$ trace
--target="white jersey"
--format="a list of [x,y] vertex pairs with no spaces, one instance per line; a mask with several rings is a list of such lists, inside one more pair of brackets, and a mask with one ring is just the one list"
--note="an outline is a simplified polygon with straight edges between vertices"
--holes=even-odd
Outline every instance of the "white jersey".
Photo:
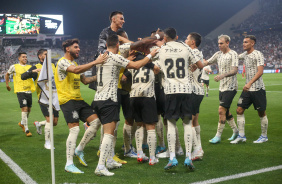
[[130,71],[132,75],[132,84],[130,93],[130,97],[153,97],[155,96],[154,85],[155,76],[153,70],[150,69],[146,67],[143,67],[137,70],[131,69],[127,70]]
[[120,55],[124,57],[124,58],[128,58],[129,54],[130,48],[131,43],[125,43],[121,45],[119,45],[119,49]]
[[[252,53],[248,54],[245,52],[239,55],[239,59],[243,59],[244,61],[246,73],[246,84],[253,78],[258,71],[257,67],[260,66],[264,66],[264,57],[262,53],[260,51],[254,50]],[[261,89],[265,90],[265,86],[262,77],[259,78],[259,79],[252,84],[249,90],[250,91],[257,91]]]
[[[227,73],[234,69],[232,68],[234,67],[238,67],[238,55],[234,50],[230,50],[230,51],[224,54],[223,52],[219,51],[217,52],[209,59],[208,60],[209,63],[213,63],[217,62],[218,65],[219,75]],[[226,91],[231,91],[236,90],[238,89],[238,85],[237,78],[236,74],[234,75],[229,77],[225,77],[221,80],[220,81],[219,91],[223,92]]]
[[194,54],[191,48],[183,42],[178,42],[172,41],[167,43],[163,46],[162,46],[159,52],[159,59],[156,63],[164,74],[165,78],[164,85],[164,90],[165,94],[180,94],[178,93],[191,94],[192,92],[192,83],[190,79],[191,72],[189,72],[189,66],[201,60],[200,58]]
[[[209,72],[207,72],[212,70],[211,69],[211,68],[208,64],[208,66],[205,66],[202,71],[202,74],[201,79],[205,80],[209,80]],[[209,70],[207,71],[205,70]]]
[[122,68],[126,68],[129,62],[130,61],[121,56],[120,55],[109,52],[108,58],[106,62],[102,65],[98,65],[96,66],[97,74],[97,90],[94,99],[94,101],[104,101],[110,99],[115,102],[117,102],[117,92],[118,84],[120,69]]
[[[193,88],[192,87],[192,92],[197,95],[204,95],[204,89],[202,85],[199,80],[200,80],[200,78],[202,71],[200,69],[196,69],[193,73],[192,71],[191,80],[192,84]],[[194,54],[194,55],[198,56],[199,59],[200,57],[200,61],[203,62],[203,56],[202,52],[201,52],[196,48],[194,49],[192,49],[192,50]]]

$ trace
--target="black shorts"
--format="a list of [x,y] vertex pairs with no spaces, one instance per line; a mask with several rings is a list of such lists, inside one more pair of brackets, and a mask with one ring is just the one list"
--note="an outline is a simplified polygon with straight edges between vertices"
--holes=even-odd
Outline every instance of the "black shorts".
[[130,99],[131,105],[131,106],[133,109],[133,115],[135,122],[142,122],[148,124],[153,124],[157,122],[158,120],[157,108],[155,98],[153,97],[134,97]]
[[229,109],[232,103],[233,99],[235,96],[237,92],[236,90],[232,90],[234,91],[229,91],[219,92],[219,96],[220,106],[225,107],[223,108]]
[[199,113],[200,105],[204,97],[204,95],[197,95],[194,93],[193,92],[191,96],[192,98],[191,97],[192,101],[191,99],[192,105],[192,115],[197,115],[195,114]]
[[32,93],[28,93],[20,92],[18,93],[17,94],[18,99],[20,106],[20,108],[25,107],[32,107]]
[[112,100],[108,99],[109,100],[101,101],[93,101],[91,105],[93,109],[94,109],[98,116],[101,122],[101,124],[105,124],[110,123],[114,121],[119,121],[119,112],[120,108],[119,107],[119,103],[117,102],[113,102]]
[[118,101],[120,105],[119,104],[119,108],[121,104],[123,113],[125,119],[133,119],[133,113],[132,109],[130,105],[130,96],[129,92],[128,92],[124,90],[118,89]]
[[184,119],[184,117],[189,117],[187,118],[192,119],[192,111],[191,94],[169,94],[164,96],[166,97],[165,101],[165,114],[164,118],[167,119],[176,119],[176,120],[180,118]]
[[[45,117],[49,117],[49,107],[47,105],[39,104],[42,112],[44,116]],[[57,111],[54,109],[53,108],[53,113],[54,117],[59,117],[59,111]]]
[[242,92],[237,104],[237,106],[244,108],[242,109],[247,109],[249,108],[252,103],[253,105],[255,110],[260,111],[264,111],[266,110],[267,102],[266,98],[266,94],[265,90],[261,89],[258,91],[254,91]]
[[158,115],[160,115],[164,116],[165,108],[165,99],[164,88],[162,88],[160,87],[160,83],[155,83],[155,93],[156,99],[157,109]]
[[203,83],[207,85],[208,87],[209,85],[209,80],[207,80],[201,79],[201,83]]
[[95,112],[84,100],[70,100],[64,104],[60,105],[62,111],[64,115],[64,117],[67,123],[72,123],[79,122],[79,120],[86,122],[86,119],[92,115],[96,113]]

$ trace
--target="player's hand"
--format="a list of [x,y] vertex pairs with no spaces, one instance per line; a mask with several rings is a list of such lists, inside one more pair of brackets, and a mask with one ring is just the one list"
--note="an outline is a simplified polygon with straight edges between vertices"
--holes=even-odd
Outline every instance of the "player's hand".
[[159,41],[160,39],[161,41],[164,37],[164,32],[160,32],[160,31],[159,27],[157,31],[156,30],[156,35],[157,33],[160,37]]
[[208,64],[208,60],[207,62],[204,58],[203,60],[204,62],[204,66],[207,66]]
[[217,82],[223,79],[225,77],[222,75],[218,75],[214,77],[214,80]]
[[37,69],[32,70],[33,73],[38,73],[42,70],[39,68]]
[[155,64],[153,70],[154,74],[158,74],[160,72],[160,68],[157,66]]
[[247,83],[243,88],[244,93],[245,92],[249,91],[249,90],[251,86],[251,84]]
[[7,90],[10,91],[11,91],[11,87],[10,86],[6,86]]
[[159,51],[159,48],[157,48],[153,50],[152,51],[150,54],[152,55],[153,58]]
[[143,39],[139,37],[137,40],[139,41]]
[[125,83],[127,81],[127,77],[124,75],[122,75],[121,80],[122,83]]
[[108,51],[107,51],[103,54],[100,53],[100,54],[96,60],[94,61],[96,65],[99,64],[104,64],[105,62],[108,58]]

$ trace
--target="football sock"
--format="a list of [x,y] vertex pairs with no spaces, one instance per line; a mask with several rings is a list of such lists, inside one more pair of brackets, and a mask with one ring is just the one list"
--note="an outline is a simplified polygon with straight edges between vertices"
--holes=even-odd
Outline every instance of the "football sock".
[[22,119],[21,123],[24,127],[26,132],[28,129],[29,131],[28,126],[28,112],[22,112]]
[[200,127],[200,125],[194,127],[196,132],[196,135],[198,142],[200,146],[201,147],[202,147],[201,143],[200,130],[201,132]]
[[143,143],[144,145],[148,144],[147,141],[147,132],[145,127],[144,126],[144,130],[143,134],[144,132],[143,139]]
[[237,114],[237,122],[239,130],[239,135],[242,137],[246,136],[245,135],[245,118],[244,114],[241,115]]
[[268,121],[268,119],[266,115],[264,117],[260,117],[261,124],[261,128],[262,134],[260,134],[264,137],[267,137]]
[[173,159],[175,156],[176,139],[176,120],[172,119],[168,120],[167,121],[167,128],[168,126],[167,136],[168,146],[170,154],[170,160],[174,160]]
[[225,126],[225,124],[220,124],[222,123],[218,122],[218,127],[216,135],[217,137],[221,137],[223,130]]
[[47,121],[45,120],[40,122],[39,121],[40,126],[45,126],[45,125]]
[[124,122],[123,132],[124,138],[123,136],[124,144],[124,152],[126,153],[130,150],[130,146],[132,137],[132,126],[128,125],[125,123]]
[[144,132],[144,127],[142,126],[137,126],[137,129],[135,135],[136,147],[137,151],[142,151],[142,145],[144,133],[143,130]]
[[227,122],[233,131],[233,133],[238,133],[238,129],[236,124],[234,120],[234,118],[231,118],[233,119],[227,120]]
[[161,116],[159,114],[158,119],[158,121],[156,125],[156,131],[158,138],[159,142],[158,143],[159,146],[164,147],[165,147],[164,138],[163,125],[164,127]]
[[132,128],[131,136],[131,140],[130,145],[132,145],[132,142],[135,137],[136,136],[134,136],[137,129],[137,125],[134,121]]
[[180,140],[179,137],[178,127],[176,125],[175,129],[176,133],[176,150],[178,151],[181,146]]
[[112,153],[112,157],[114,157],[115,153],[115,148],[117,137],[118,127],[120,122],[118,121],[116,124],[116,129],[115,127],[114,134],[113,144],[112,147],[113,145]]
[[192,147],[194,151],[196,151],[200,149],[201,148],[197,138],[195,129],[196,128],[192,127]]
[[100,124],[101,124],[99,119],[97,119],[99,118],[95,119],[89,123],[90,125],[86,131],[84,133],[83,137],[80,142],[77,148],[78,151],[83,151],[86,145],[87,144],[89,143],[91,139],[96,133],[100,126]]
[[104,126],[101,126],[100,139],[100,143],[99,150],[100,150],[103,139],[104,134],[103,127]]
[[156,136],[155,129],[151,130],[147,130],[147,137],[148,135],[147,139],[149,148],[150,158],[155,156],[156,146]]
[[73,158],[76,145],[76,141],[79,133],[79,126],[76,126],[70,129],[69,130],[69,135],[66,142],[66,151],[67,161],[66,166],[73,164]]
[[104,134],[102,142],[100,151],[100,155],[98,163],[98,167],[102,165],[105,165],[105,162],[107,158],[108,158],[111,153],[112,147],[114,136],[110,134]]
[[[186,116],[183,120],[184,132],[184,139],[186,151],[186,157],[190,156],[189,157],[189,159],[191,159],[192,143],[193,139],[192,138],[193,134],[192,136],[192,121],[187,117]],[[190,155],[188,154],[189,152],[190,154]]]
[[49,122],[46,122],[46,124],[44,130],[45,135],[45,139],[46,143],[48,140],[50,143],[50,126],[51,126]]

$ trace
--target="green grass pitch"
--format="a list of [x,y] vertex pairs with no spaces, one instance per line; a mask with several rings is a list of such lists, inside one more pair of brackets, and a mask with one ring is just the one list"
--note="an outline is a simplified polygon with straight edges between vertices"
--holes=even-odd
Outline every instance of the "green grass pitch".
[[[76,174],[66,173],[64,170],[66,159],[66,141],[68,134],[68,128],[61,112],[58,124],[54,129],[56,183],[129,183],[151,184],[180,183],[188,183],[216,178],[260,169],[275,166],[282,165],[282,148],[281,144],[282,136],[281,126],[282,112],[282,74],[264,74],[263,79],[266,86],[267,96],[267,114],[269,121],[268,134],[269,142],[262,144],[253,144],[252,141],[257,139],[260,135],[260,121],[256,111],[251,107],[245,111],[246,123],[245,131],[248,142],[236,145],[231,145],[227,139],[232,135],[232,130],[227,124],[222,136],[222,143],[215,145],[211,145],[208,141],[213,138],[216,132],[218,119],[218,85],[220,84],[213,81],[214,74],[210,76],[210,88],[209,97],[205,97],[201,105],[199,118],[199,122],[201,126],[201,133],[202,145],[205,153],[202,161],[193,162],[196,168],[194,172],[188,171],[184,166],[184,156],[178,157],[179,165],[174,170],[164,171],[163,167],[167,164],[168,159],[161,159],[157,165],[151,166],[147,164],[138,164],[136,159],[124,158],[121,148],[123,141],[122,131],[124,119],[121,114],[121,121],[118,132],[118,138],[116,147],[116,151],[121,157],[129,162],[120,169],[114,170],[115,175],[111,177],[99,177],[94,174],[98,159],[96,154],[99,146],[100,132],[98,132],[97,137],[88,144],[85,149],[85,158],[89,167],[82,166],[75,157],[74,162],[78,168],[85,172],[84,174]],[[0,94],[1,98],[0,115],[0,149],[4,152],[38,183],[51,183],[51,178],[50,151],[44,148],[44,134],[38,136],[33,121],[41,121],[44,119],[37,102],[37,96],[33,92],[33,105],[29,119],[29,128],[33,135],[32,137],[26,137],[19,126],[17,125],[21,118],[21,114],[16,95],[12,92],[7,91],[4,83],[0,83]],[[242,178],[221,182],[224,183],[282,183],[282,170],[274,171]],[[23,183],[2,160],[0,160],[0,183]],[[237,102],[245,81],[238,73],[239,90],[232,103],[231,112],[236,120],[236,110]],[[82,95],[86,102],[91,103],[95,92],[82,84],[81,89]],[[180,137],[183,149],[184,149],[182,124],[178,122]],[[84,132],[83,126],[81,121],[80,128],[80,132],[77,143],[81,140]],[[11,88],[14,85],[10,83]]]

